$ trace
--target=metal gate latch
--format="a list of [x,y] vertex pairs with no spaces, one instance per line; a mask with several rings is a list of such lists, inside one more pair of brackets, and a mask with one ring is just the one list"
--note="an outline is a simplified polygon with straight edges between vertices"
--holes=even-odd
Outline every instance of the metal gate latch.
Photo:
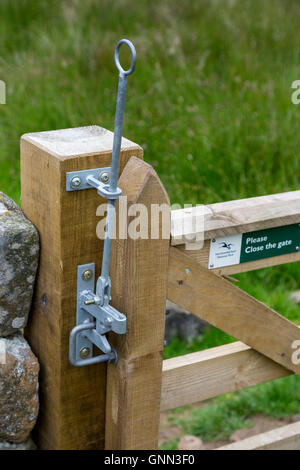
[[[118,359],[117,353],[110,345],[106,337],[107,333],[111,331],[120,334],[126,334],[126,316],[110,305],[111,295],[111,282],[109,277],[112,241],[115,220],[116,200],[121,196],[122,192],[117,186],[124,113],[127,80],[127,76],[134,71],[136,63],[136,52],[132,43],[125,39],[121,39],[115,49],[115,63],[119,71],[119,78],[111,168],[93,169],[66,173],[66,191],[73,191],[91,188],[96,188],[99,195],[107,199],[107,209],[105,235],[101,274],[97,281],[95,292],[95,264],[93,263],[77,266],[77,298],[76,325],[70,333],[69,346],[69,359],[71,364],[75,366],[83,366],[106,361],[116,364]],[[123,43],[129,46],[132,56],[131,68],[125,71],[119,63],[119,49]],[[93,345],[98,347],[104,354],[93,357]]]

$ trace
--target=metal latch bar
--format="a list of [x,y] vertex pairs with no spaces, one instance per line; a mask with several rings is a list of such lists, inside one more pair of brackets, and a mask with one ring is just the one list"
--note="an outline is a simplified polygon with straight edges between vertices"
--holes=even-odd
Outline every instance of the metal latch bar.
[[[123,193],[117,186],[119,166],[124,112],[127,82],[127,76],[134,72],[136,61],[136,50],[130,41],[123,39],[117,45],[115,51],[115,62],[119,72],[119,79],[112,156],[111,168],[88,170],[66,173],[66,191],[73,191],[91,188],[96,188],[99,195],[107,199],[106,233],[102,258],[101,274],[97,281],[96,292],[95,288],[95,267],[94,263],[87,265],[78,266],[77,275],[77,304],[76,325],[70,333],[69,360],[75,366],[83,366],[105,361],[117,363],[117,353],[110,345],[105,335],[111,331],[120,334],[126,334],[126,316],[110,305],[111,280],[109,276],[111,257],[113,227],[115,223],[116,201]],[[119,48],[124,43],[128,45],[132,54],[132,63],[129,70],[124,70],[121,66],[119,60]],[[92,358],[93,345],[97,346],[104,354]]]
[[[126,333],[126,317],[111,306],[107,305],[101,306],[99,298],[94,294],[95,284],[95,264],[92,263],[83,265],[77,267],[77,297],[76,320],[76,326],[71,331],[69,343],[69,359],[72,365],[77,366],[83,366],[106,361],[116,363],[117,359],[117,354],[115,350],[111,348],[105,335],[111,331],[121,334]],[[95,344],[104,354],[93,357],[93,347]]]

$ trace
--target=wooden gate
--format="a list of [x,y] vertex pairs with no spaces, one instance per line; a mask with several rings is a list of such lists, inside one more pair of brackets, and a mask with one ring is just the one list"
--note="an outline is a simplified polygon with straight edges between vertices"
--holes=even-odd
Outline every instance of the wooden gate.
[[[294,359],[295,345],[300,347],[300,332],[296,325],[243,291],[231,282],[230,275],[269,266],[298,261],[300,257],[299,251],[221,267],[208,266],[211,239],[300,223],[300,191],[215,204],[205,207],[204,247],[198,250],[186,242],[187,232],[179,239],[164,238],[161,232],[154,238],[117,238],[113,243],[111,278],[112,282],[112,305],[127,315],[128,328],[125,336],[110,335],[110,340],[118,352],[119,360],[117,366],[101,364],[77,369],[68,363],[68,339],[70,331],[75,324],[76,298],[76,269],[79,264],[95,262],[98,275],[102,243],[96,236],[97,208],[101,201],[95,190],[68,193],[65,189],[65,172],[108,166],[111,158],[112,133],[95,126],[23,135],[21,145],[22,206],[27,217],[36,225],[41,237],[41,260],[31,319],[26,335],[41,364],[41,411],[35,434],[40,449],[155,449],[157,445],[160,411],[196,402],[288,375],[300,372],[300,361]],[[166,298],[238,339],[235,343],[162,361]],[[152,204],[169,205],[167,193],[152,167],[142,160],[142,148],[123,138],[119,185],[127,197],[128,207],[140,202],[151,211]],[[234,449],[300,449],[300,423],[295,423],[223,448]],[[186,212],[169,213],[177,222],[187,216]],[[150,215],[147,232],[151,233]],[[128,225],[133,218],[132,213],[128,218]]]

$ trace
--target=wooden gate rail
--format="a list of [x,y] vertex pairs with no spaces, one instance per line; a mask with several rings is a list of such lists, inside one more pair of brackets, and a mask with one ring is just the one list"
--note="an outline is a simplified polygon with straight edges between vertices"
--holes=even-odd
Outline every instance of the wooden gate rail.
[[[205,220],[204,235],[205,240],[214,238],[270,228],[296,223],[300,223],[300,190],[250,198],[217,203],[203,206],[203,211]],[[181,238],[173,238],[171,242],[173,246],[185,244],[188,236],[193,235],[188,224],[186,226],[182,223],[182,219],[187,218],[192,214],[196,212],[197,208],[188,209],[188,215],[186,209],[181,209],[172,211],[172,218],[183,227],[187,227],[183,230]]]
[[[209,257],[210,240],[214,238],[287,225],[296,223],[300,223],[300,191],[293,191],[284,193],[225,202],[208,205],[202,207],[204,218],[204,245],[201,250],[196,247],[193,251],[193,244],[189,245],[187,254],[207,269]],[[299,252],[272,257],[225,267],[210,269],[222,275],[230,275],[250,271],[261,268],[275,266],[300,260],[300,250]],[[198,232],[191,232],[190,228],[190,224],[184,224],[184,220],[195,214],[196,208],[190,208],[187,213],[186,209],[181,209],[172,211],[172,225],[176,224],[183,229],[180,237],[172,238],[170,243],[184,252],[186,241],[191,235],[196,236]]]
[[215,450],[299,450],[300,446],[300,422],[296,422],[285,426],[279,427],[270,431],[256,435],[252,437],[221,447]]
[[300,364],[294,364],[291,359],[293,351],[291,346],[294,341],[300,339],[299,328],[287,319],[254,298],[214,272],[203,267],[190,257],[175,247],[171,247],[169,260],[168,283],[167,295],[168,299],[205,320],[209,323],[248,345],[271,359],[296,373],[300,373]]
[[288,370],[241,342],[230,344],[176,357],[163,361],[162,393],[161,400],[161,411],[167,410],[205,400],[261,383],[291,375],[293,372]]

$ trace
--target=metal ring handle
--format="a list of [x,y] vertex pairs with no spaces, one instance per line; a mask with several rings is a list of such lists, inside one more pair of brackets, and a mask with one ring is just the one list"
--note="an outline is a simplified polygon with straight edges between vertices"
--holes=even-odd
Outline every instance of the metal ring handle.
[[[136,65],[136,50],[132,42],[126,39],[121,39],[118,43],[115,49],[114,57],[116,66],[121,74],[123,74],[127,76],[133,73],[134,70]],[[120,63],[119,58],[119,50],[122,44],[127,44],[130,49],[132,56],[132,63],[130,69],[126,70],[123,69]]]

